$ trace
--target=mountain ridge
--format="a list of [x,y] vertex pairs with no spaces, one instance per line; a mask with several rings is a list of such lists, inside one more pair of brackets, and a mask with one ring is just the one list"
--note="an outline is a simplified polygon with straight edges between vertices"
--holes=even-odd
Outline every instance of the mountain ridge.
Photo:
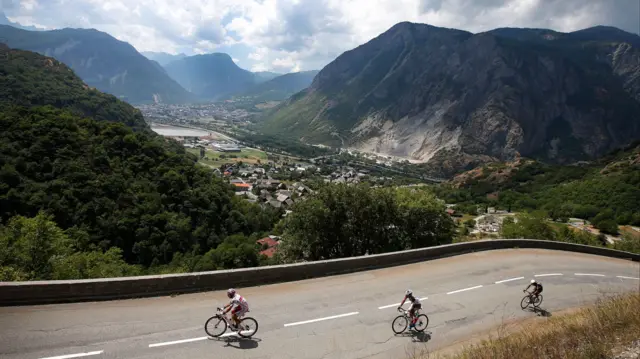
[[[395,25],[370,41],[342,54],[320,71],[309,88],[294,96],[267,113],[261,127],[267,133],[288,133],[303,141],[351,148],[409,159],[415,162],[431,163],[432,167],[448,174],[489,161],[510,159],[517,155],[532,156],[560,163],[594,157],[640,137],[640,56],[639,49],[625,40],[640,37],[621,31],[586,29],[571,33],[558,33],[551,30],[503,29],[475,34],[460,30],[440,28],[429,25],[404,22]],[[539,31],[555,34],[562,39],[558,46],[540,36]]]
[[28,31],[5,25],[0,25],[0,37],[9,47],[36,52],[48,56],[54,57],[67,65],[89,85],[133,103],[150,103],[155,102],[178,103],[190,102],[194,96],[189,93],[151,61],[138,52],[132,45],[117,39],[106,33],[93,29],[76,29],[68,28],[44,31]]
[[189,56],[172,62],[164,66],[168,74],[186,89],[203,99],[210,100],[217,100],[229,95],[243,91],[255,83],[255,78],[254,74],[247,70],[240,68],[233,60],[230,55],[223,53],[211,53]]

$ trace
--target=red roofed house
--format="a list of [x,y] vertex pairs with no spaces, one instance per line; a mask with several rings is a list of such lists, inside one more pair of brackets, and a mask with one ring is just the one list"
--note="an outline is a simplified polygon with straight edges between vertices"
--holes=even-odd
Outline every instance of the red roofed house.
[[250,184],[244,183],[233,183],[234,186],[236,191],[240,191],[242,192],[250,190],[251,186]]
[[270,258],[273,257],[274,254],[277,248],[278,242],[278,241],[272,238],[268,237],[256,241],[264,248],[260,253]]

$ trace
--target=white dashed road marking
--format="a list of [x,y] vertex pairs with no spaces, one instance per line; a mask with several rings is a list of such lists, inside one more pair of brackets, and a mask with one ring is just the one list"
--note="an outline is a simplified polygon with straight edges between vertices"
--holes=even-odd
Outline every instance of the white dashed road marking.
[[598,274],[582,273],[575,273],[576,276],[593,276],[600,277],[604,277],[606,276],[602,274]]
[[[196,338],[192,338],[174,341],[158,343],[153,344],[149,344],[150,348],[177,344],[193,342],[205,340],[211,338],[209,337],[200,337]],[[235,332],[229,332],[218,336],[221,337],[227,337],[232,336],[238,334]],[[247,333],[249,333],[248,330]]]
[[561,276],[564,274],[560,273],[550,273],[548,274],[542,274],[534,275],[534,277],[539,277],[556,276]]
[[524,279],[524,277],[516,277],[518,278],[504,279],[506,280],[496,281],[495,284],[498,284],[512,281]]
[[450,292],[447,293],[447,295],[453,294],[457,293],[471,290],[483,287],[482,285],[478,285],[478,286],[471,287],[458,290]]
[[328,317],[320,318],[304,321],[292,323],[284,324],[285,327],[298,325],[305,324],[322,321],[327,320],[340,318],[359,314],[359,312],[350,312],[352,313],[347,313]]
[[181,340],[166,342],[152,344],[148,344],[150,348],[177,344],[192,342],[204,340],[205,340],[209,337],[199,337],[197,338],[193,338]]
[[105,351],[101,350],[99,351],[90,352],[65,355],[51,357],[41,358],[39,359],[66,359],[83,357],[88,356],[98,355],[103,353]]
[[617,278],[626,279],[636,280],[640,280],[640,278],[633,277],[621,276],[617,276]]
[[[397,307],[400,306],[401,303],[395,303],[397,304],[392,304],[379,307],[377,308],[380,309],[385,309],[393,307]],[[424,298],[419,298],[420,301],[426,300],[429,298],[427,297],[422,297]]]

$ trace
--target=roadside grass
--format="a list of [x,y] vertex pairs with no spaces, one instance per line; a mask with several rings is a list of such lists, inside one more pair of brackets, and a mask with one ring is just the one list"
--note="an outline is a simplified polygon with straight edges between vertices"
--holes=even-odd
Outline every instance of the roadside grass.
[[499,335],[465,347],[457,354],[445,356],[430,354],[415,357],[425,359],[445,358],[454,359],[540,359],[593,359],[612,358],[615,353],[624,349],[640,338],[640,293],[632,293],[600,298],[593,306],[580,309],[570,314],[561,315],[533,323],[510,335]]

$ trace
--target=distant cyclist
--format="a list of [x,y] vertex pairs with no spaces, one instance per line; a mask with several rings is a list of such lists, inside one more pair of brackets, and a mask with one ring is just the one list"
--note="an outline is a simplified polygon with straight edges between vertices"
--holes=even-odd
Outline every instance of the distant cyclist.
[[410,317],[411,321],[409,327],[410,330],[415,328],[415,322],[417,318],[415,315],[417,311],[417,310],[422,308],[421,304],[418,298],[415,297],[411,290],[407,290],[405,293],[404,299],[403,299],[398,308],[399,309],[404,305],[405,301],[409,300],[412,304],[409,310]]
[[537,299],[538,299],[538,295],[542,293],[543,289],[543,286],[538,282],[534,279],[532,279],[530,283],[524,291],[523,289],[523,292],[527,292],[529,288],[533,286],[534,288],[533,292],[531,292],[531,296],[532,295]]
[[227,297],[231,299],[229,303],[224,308],[223,314],[225,314],[231,310],[232,316],[235,326],[231,326],[231,330],[236,331],[238,330],[240,323],[240,318],[244,316],[249,311],[249,307],[248,303],[245,298],[241,296],[237,293],[235,289],[229,289],[227,292]]

